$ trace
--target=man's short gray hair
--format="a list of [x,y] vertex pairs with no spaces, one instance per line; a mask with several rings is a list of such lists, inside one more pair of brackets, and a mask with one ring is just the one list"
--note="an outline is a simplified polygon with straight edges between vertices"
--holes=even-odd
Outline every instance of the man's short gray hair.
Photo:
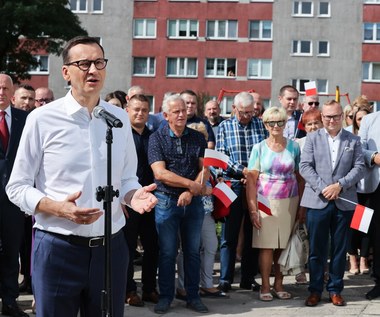
[[180,94],[174,94],[167,97],[163,100],[162,109],[163,112],[165,113],[169,113],[170,109],[170,103],[174,102],[175,101],[179,100],[184,103],[184,102]]
[[252,95],[247,92],[239,92],[234,98],[234,107],[241,106],[244,108],[248,107],[249,106],[253,106],[254,102],[254,99]]

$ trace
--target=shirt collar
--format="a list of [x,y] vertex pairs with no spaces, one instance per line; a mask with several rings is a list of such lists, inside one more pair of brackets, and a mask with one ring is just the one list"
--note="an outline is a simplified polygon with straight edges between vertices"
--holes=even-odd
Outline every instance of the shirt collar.
[[80,105],[75,99],[72,95],[72,91],[71,90],[66,94],[65,99],[65,105],[67,113],[70,116],[78,112],[86,112],[88,116],[89,119],[90,117],[90,115],[87,108]]
[[328,132],[326,128],[323,128],[327,136],[333,139],[340,139],[342,132],[342,127],[336,136],[334,137],[331,136]]
[[10,118],[11,116],[11,106],[10,105],[5,109],[3,110]]
[[[170,137],[174,138],[177,137],[174,133],[169,126],[168,124],[169,132]],[[188,134],[189,133],[188,129],[190,128],[186,127],[185,128],[185,129],[182,134],[181,137]]]

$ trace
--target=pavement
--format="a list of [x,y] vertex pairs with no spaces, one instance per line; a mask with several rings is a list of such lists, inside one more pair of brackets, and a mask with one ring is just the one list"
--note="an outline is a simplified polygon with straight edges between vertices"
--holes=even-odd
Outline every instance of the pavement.
[[[291,293],[293,297],[289,300],[283,300],[275,299],[271,302],[263,302],[258,299],[258,292],[253,292],[249,290],[240,290],[238,282],[232,285],[233,289],[228,293],[230,297],[227,299],[214,299],[206,298],[202,300],[209,309],[209,313],[205,314],[199,314],[186,308],[186,303],[176,299],[172,302],[171,309],[164,316],[222,316],[226,317],[229,316],[240,317],[244,316],[265,317],[273,316],[278,317],[285,317],[294,316],[311,317],[315,316],[322,317],[332,316],[336,317],[359,316],[363,317],[380,316],[380,299],[370,301],[365,298],[365,293],[369,291],[373,285],[373,281],[369,274],[363,275],[352,275],[347,272],[344,280],[345,286],[342,296],[346,299],[347,305],[343,307],[337,307],[328,302],[328,294],[324,292],[321,303],[315,307],[305,307],[304,302],[308,294],[307,285],[296,285],[294,276],[285,276],[284,281],[285,289]],[[141,317],[160,316],[154,313],[154,303],[145,303],[145,307],[133,307],[125,304],[125,311],[124,316],[136,316]],[[20,307],[32,316],[31,309],[32,295],[21,295],[18,300]],[[136,266],[136,280],[140,286],[141,267]],[[216,273],[214,283],[218,284],[219,263],[215,263]],[[236,264],[236,282],[240,281],[239,270],[240,272],[240,264]],[[260,278],[256,279],[260,284]]]

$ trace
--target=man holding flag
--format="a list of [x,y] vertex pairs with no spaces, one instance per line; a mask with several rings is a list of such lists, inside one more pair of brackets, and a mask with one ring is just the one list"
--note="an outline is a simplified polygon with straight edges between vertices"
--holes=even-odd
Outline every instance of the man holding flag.
[[233,109],[235,116],[230,119],[224,120],[219,126],[216,145],[216,151],[223,153],[229,157],[227,170],[223,172],[224,179],[232,181],[232,190],[236,193],[237,197],[231,205],[229,214],[222,225],[222,231],[220,251],[221,273],[219,284],[219,288],[225,292],[229,291],[233,282],[236,256],[236,250],[238,242],[239,232],[243,217],[245,216],[244,229],[244,244],[241,265],[241,278],[240,287],[246,289],[251,289],[258,290],[257,284],[254,279],[258,269],[258,252],[254,253],[252,246],[252,228],[245,201],[246,201],[244,187],[247,171],[248,161],[253,145],[260,142],[266,138],[267,133],[261,119],[254,117],[254,99],[248,92],[241,92],[235,96],[234,100]]
[[[306,183],[300,206],[307,207],[307,225],[310,246],[309,265],[310,279],[309,290],[310,294],[305,302],[305,306],[315,306],[320,302],[324,283],[324,269],[327,262],[328,251],[330,250],[329,278],[326,287],[331,302],[338,307],[346,304],[341,294],[343,290],[343,278],[345,269],[349,227],[357,199],[356,189],[355,185],[363,176],[365,166],[359,138],[342,128],[343,111],[340,104],[333,100],[325,103],[322,108],[322,119],[324,128],[318,130],[308,135],[301,155],[300,172]],[[329,248],[329,234],[331,238],[331,244]]]
[[157,189],[154,193],[158,200],[155,211],[155,217],[159,246],[159,268],[158,281],[160,293],[159,300],[154,309],[155,313],[162,314],[167,312],[173,299],[175,290],[175,267],[178,248],[178,234],[180,234],[184,259],[185,283],[187,307],[199,313],[207,313],[208,309],[201,301],[199,293],[200,271],[200,248],[201,230],[204,218],[204,211],[201,200],[201,195],[205,194],[205,178],[208,173],[203,173],[203,157],[207,144],[203,134],[186,126],[187,118],[185,101],[178,95],[172,95],[165,99],[162,106],[164,118],[169,122],[150,136],[148,151],[148,159],[153,171]]

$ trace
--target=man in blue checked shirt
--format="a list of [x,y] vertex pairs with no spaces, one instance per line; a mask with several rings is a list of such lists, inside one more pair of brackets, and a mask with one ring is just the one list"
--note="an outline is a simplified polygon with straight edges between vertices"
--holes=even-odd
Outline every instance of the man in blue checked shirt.
[[245,91],[235,95],[233,109],[235,116],[230,119],[223,121],[219,126],[216,144],[216,150],[225,154],[230,157],[227,170],[224,173],[223,178],[232,180],[232,188],[239,197],[231,204],[229,216],[225,217],[225,221],[222,225],[221,248],[220,252],[221,264],[221,274],[218,288],[227,293],[231,288],[233,282],[236,256],[236,250],[238,242],[240,227],[244,216],[244,244],[241,262],[241,277],[240,288],[247,289],[258,290],[259,286],[255,281],[253,277],[257,274],[258,268],[258,252],[252,248],[252,226],[247,212],[245,190],[245,179],[247,172],[248,161],[253,145],[260,142],[266,138],[267,132],[261,119],[254,117],[254,97]]

